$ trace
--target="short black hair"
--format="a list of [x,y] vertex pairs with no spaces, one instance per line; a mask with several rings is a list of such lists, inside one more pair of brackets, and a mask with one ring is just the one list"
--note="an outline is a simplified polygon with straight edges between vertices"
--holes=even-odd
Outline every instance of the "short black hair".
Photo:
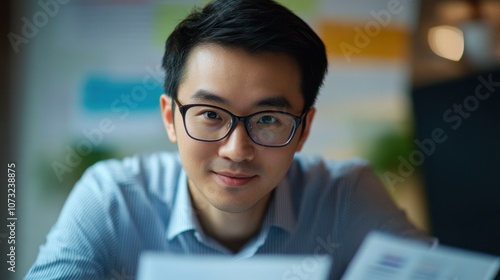
[[301,73],[301,87],[305,102],[304,109],[308,109],[314,104],[328,68],[325,46],[317,34],[300,18],[288,9],[272,0],[215,0],[206,5],[203,9],[195,9],[183,20],[176,27],[167,40],[162,65],[166,73],[164,89],[166,94],[172,98],[176,98],[179,85],[183,77],[188,56],[194,47],[204,44],[216,44],[224,46],[241,48],[250,53],[273,52],[286,54],[293,58],[298,63]]

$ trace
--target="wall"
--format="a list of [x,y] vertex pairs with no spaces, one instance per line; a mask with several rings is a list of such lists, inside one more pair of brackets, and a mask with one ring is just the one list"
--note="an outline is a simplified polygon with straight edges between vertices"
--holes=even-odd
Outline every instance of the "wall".
[[[56,219],[68,192],[87,166],[98,160],[106,158],[121,158],[129,155],[160,150],[175,151],[175,146],[169,143],[161,123],[157,100],[162,92],[163,73],[159,69],[165,39],[174,26],[199,1],[76,1],[54,1],[18,2],[12,17],[11,31],[19,37],[9,37],[17,68],[14,117],[20,129],[14,157],[19,163],[18,168],[23,174],[19,181],[19,190],[23,202],[19,204],[21,220],[18,237],[21,241],[17,277],[21,277],[34,261],[40,245],[44,243],[45,236]],[[324,40],[327,45],[330,62],[330,69],[317,104],[318,114],[304,152],[340,159],[356,156],[370,157],[379,167],[384,168],[392,163],[377,156],[378,140],[391,135],[404,146],[405,137],[411,130],[407,98],[409,38],[415,23],[418,1],[357,0],[353,1],[316,1],[283,0],[282,2],[308,21]],[[44,6],[39,3],[52,3]]]

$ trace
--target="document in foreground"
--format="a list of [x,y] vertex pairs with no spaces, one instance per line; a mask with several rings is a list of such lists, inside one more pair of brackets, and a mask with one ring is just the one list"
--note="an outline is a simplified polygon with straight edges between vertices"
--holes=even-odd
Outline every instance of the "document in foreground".
[[317,255],[311,256],[297,256],[283,255],[277,256],[257,255],[247,259],[235,259],[230,257],[203,255],[175,255],[164,253],[153,253],[147,252],[142,255],[139,263],[138,280],[174,279],[187,280],[191,279],[218,280],[257,280],[294,279],[323,280],[327,279],[331,266],[331,259],[328,255],[322,256]]
[[341,280],[358,280],[413,279],[432,280],[436,279],[459,280],[472,280],[493,279],[500,265],[500,258],[483,254],[442,246],[437,246],[432,248],[425,244],[376,232],[372,232],[366,237]]

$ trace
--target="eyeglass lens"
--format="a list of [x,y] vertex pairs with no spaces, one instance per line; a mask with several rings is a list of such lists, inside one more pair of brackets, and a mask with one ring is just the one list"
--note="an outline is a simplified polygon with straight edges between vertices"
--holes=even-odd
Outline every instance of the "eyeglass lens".
[[[203,105],[190,107],[186,112],[184,118],[186,129],[190,136],[199,140],[212,141],[216,141],[225,137],[230,131],[232,127],[233,118],[227,111],[217,108]],[[285,144],[288,142],[295,128],[296,124],[295,120],[291,115],[281,112],[264,111],[253,115],[246,121],[246,128],[252,140],[259,144],[273,146],[277,146]]]

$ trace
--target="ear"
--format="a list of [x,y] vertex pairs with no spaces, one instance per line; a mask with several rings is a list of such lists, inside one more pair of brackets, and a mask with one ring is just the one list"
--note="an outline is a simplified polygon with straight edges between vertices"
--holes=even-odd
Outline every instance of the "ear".
[[302,127],[297,128],[300,129],[302,133],[300,134],[300,138],[296,149],[296,152],[302,151],[301,150],[305,142],[308,137],[309,133],[316,111],[317,110],[314,107],[310,108],[306,115],[306,117],[303,122],[302,125],[306,125],[302,132]]
[[172,98],[168,97],[166,94],[162,94],[160,98],[160,103],[162,115],[162,118],[166,131],[171,142],[175,143],[177,140],[174,121],[174,113],[172,109]]

